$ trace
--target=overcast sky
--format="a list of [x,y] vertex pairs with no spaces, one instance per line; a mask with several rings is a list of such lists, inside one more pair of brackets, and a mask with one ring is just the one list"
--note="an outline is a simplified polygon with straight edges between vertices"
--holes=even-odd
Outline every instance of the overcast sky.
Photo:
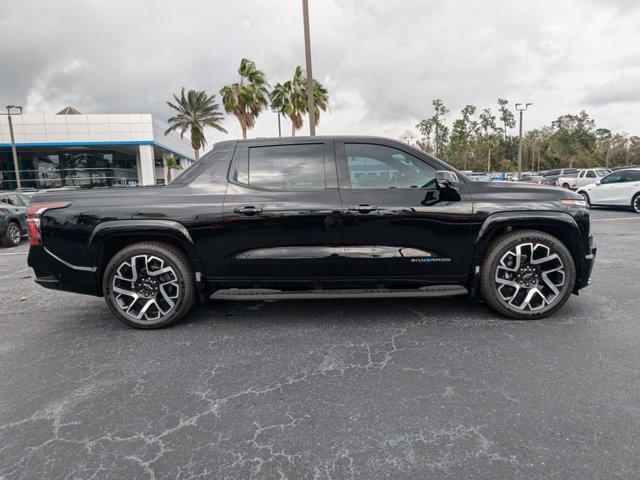
[[[525,129],[548,123],[561,114],[587,110],[601,126],[640,135],[640,0],[540,0],[534,1],[474,0],[310,0],[312,44],[315,76],[330,90],[331,110],[320,117],[319,134],[373,134],[399,138],[416,129],[414,125],[431,112],[431,98],[440,97],[453,113],[468,103],[495,108],[497,97],[534,102],[525,119]],[[170,1],[166,0],[44,0],[2,1],[0,20],[0,105],[23,104],[27,113],[53,113],[70,104],[83,113],[126,113],[151,112],[165,119],[171,114],[164,101],[183,86],[217,93],[222,85],[237,80],[236,70],[242,57],[252,58],[272,83],[290,78],[296,65],[304,65],[301,0]],[[275,114],[264,112],[250,136],[270,136],[278,134]],[[234,116],[223,121],[230,134],[210,133],[209,141],[240,136],[240,129]],[[287,133],[291,126],[286,120],[282,126]]]

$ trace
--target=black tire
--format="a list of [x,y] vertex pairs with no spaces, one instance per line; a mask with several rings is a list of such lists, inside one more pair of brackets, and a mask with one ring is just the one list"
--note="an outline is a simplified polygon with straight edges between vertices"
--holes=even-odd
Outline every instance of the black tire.
[[9,221],[5,233],[0,237],[0,241],[4,247],[14,247],[19,245],[22,237],[22,232],[20,226],[17,222],[13,221]]
[[567,183],[565,183],[561,186],[564,188],[569,190],[571,189],[569,184]]
[[590,198],[588,194],[585,192],[579,192],[579,193],[583,198],[586,202],[588,207],[590,208],[591,206]]
[[[142,329],[154,329],[166,327],[181,319],[191,310],[195,302],[197,293],[193,270],[185,253],[173,245],[162,242],[146,241],[128,246],[117,253],[109,262],[104,271],[103,280],[103,293],[109,307],[114,314],[127,325]],[[158,318],[147,318],[156,312]],[[142,311],[143,318],[135,318]],[[171,270],[164,273],[159,271]],[[138,299],[133,295],[139,295]]]
[[[573,291],[576,273],[574,261],[568,249],[559,239],[541,231],[531,230],[521,230],[505,234],[495,239],[489,247],[481,266],[480,281],[480,289],[487,304],[499,313],[509,318],[521,320],[542,318],[550,315],[563,306]],[[511,270],[502,266],[511,262],[517,262],[515,251],[519,245],[521,257],[526,258],[526,253],[531,252],[529,259],[538,261],[543,258],[558,257],[543,263],[532,264],[525,260],[520,263],[520,269]],[[538,290],[539,294],[534,292],[527,305],[524,303],[532,290]],[[549,282],[553,283],[557,294],[549,287]],[[560,264],[561,270],[550,272]],[[511,292],[513,297],[505,299]],[[503,283],[498,284],[498,276]],[[505,285],[506,281],[515,285]],[[527,282],[535,282],[533,287]],[[543,278],[543,271],[546,275],[546,279]],[[523,302],[519,300],[524,296]]]
[[635,213],[640,213],[640,193],[636,193],[636,194],[633,198],[632,197],[631,206]]

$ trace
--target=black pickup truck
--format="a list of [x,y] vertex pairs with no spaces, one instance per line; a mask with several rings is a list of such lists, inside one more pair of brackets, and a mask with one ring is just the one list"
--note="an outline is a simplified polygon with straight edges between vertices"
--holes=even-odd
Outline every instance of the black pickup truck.
[[571,294],[588,285],[596,250],[590,231],[589,213],[581,196],[561,188],[517,183],[472,181],[443,162],[405,144],[384,138],[334,136],[221,142],[168,186],[45,193],[34,197],[28,212],[29,262],[41,286],[104,297],[115,315],[130,326],[151,329],[168,325],[186,315],[197,300],[247,300],[315,298],[430,297],[465,295],[481,299],[504,316],[517,319],[543,318],[559,309]]

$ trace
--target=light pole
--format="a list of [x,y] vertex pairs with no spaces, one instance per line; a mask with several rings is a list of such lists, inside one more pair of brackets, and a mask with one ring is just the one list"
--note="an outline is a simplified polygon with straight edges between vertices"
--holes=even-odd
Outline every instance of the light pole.
[[522,171],[522,132],[523,116],[523,112],[527,110],[532,103],[526,103],[524,104],[520,103],[516,103],[515,106],[516,109],[519,113],[519,138],[518,161],[518,165],[517,169],[518,179],[520,179]]
[[7,113],[1,115],[6,115],[8,118],[8,123],[9,127],[11,144],[13,160],[16,178],[17,184],[17,190],[20,191],[22,187],[21,186],[20,173],[19,168],[16,148],[11,114],[11,109],[19,111],[13,115],[22,115],[23,106],[8,105],[6,107]]
[[304,29],[305,51],[306,62],[307,84],[307,95],[309,119],[310,136],[315,136],[315,110],[313,92],[313,80],[311,56],[310,43],[309,15],[308,6],[308,0],[302,0]]

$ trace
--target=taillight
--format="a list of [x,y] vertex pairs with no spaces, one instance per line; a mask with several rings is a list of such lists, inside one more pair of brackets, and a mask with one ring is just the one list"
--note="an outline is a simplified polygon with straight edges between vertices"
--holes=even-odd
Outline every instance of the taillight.
[[40,229],[40,223],[41,215],[46,211],[52,209],[56,209],[68,207],[71,203],[70,202],[56,201],[52,201],[50,202],[38,202],[30,205],[27,210],[27,229],[30,245],[35,246],[42,245],[42,241]]

